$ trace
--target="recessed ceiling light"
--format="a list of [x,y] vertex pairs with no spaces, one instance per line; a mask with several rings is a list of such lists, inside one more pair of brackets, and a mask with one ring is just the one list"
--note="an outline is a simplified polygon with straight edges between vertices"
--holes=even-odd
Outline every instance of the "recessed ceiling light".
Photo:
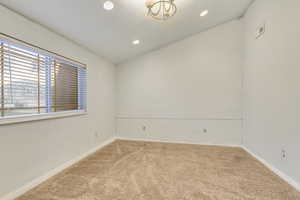
[[114,7],[114,5],[112,1],[106,1],[105,3],[104,1],[103,8],[106,10],[112,10]]
[[208,14],[208,10],[205,10],[201,12],[200,15],[202,17],[206,16]]
[[135,40],[131,43],[133,43],[133,45],[137,45],[140,44],[140,40]]

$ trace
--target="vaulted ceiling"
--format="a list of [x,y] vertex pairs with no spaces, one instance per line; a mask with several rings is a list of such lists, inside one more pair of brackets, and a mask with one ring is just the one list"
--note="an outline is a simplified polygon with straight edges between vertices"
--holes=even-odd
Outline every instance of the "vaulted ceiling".
[[[145,0],[112,0],[115,6],[113,10],[108,11],[103,9],[104,0],[5,0],[0,0],[1,4],[21,14],[34,21],[39,23],[60,34],[68,38],[117,64],[131,58],[179,40],[217,25],[242,16],[250,4],[254,0],[175,0],[178,10],[177,14],[167,21],[158,21],[146,16]],[[208,16],[200,17],[200,12],[207,9],[209,12]],[[140,45],[133,45],[132,40],[140,40]]]

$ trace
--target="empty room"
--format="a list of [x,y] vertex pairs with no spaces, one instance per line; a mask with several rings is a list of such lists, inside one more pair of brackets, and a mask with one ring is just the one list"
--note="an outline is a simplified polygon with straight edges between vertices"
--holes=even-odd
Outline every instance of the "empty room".
[[300,117],[300,0],[0,0],[0,200],[300,200]]

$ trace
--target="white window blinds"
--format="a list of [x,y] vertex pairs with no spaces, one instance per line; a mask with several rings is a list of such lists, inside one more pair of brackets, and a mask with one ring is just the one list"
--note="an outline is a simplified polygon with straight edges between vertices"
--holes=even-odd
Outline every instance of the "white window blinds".
[[26,43],[22,43],[13,39],[11,40],[0,34],[0,118],[19,115],[47,113],[74,110],[86,110],[86,97],[87,93],[86,88],[86,67],[81,64],[73,62],[68,59],[50,52],[31,46]]

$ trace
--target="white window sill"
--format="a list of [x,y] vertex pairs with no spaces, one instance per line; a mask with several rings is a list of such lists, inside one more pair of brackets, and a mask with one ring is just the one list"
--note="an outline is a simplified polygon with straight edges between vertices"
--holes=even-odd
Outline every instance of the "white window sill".
[[28,115],[16,116],[0,118],[0,125],[4,125],[9,124],[19,123],[33,121],[37,121],[49,119],[61,118],[75,116],[88,114],[86,110],[75,110],[73,111],[66,111],[53,113],[39,114]]

